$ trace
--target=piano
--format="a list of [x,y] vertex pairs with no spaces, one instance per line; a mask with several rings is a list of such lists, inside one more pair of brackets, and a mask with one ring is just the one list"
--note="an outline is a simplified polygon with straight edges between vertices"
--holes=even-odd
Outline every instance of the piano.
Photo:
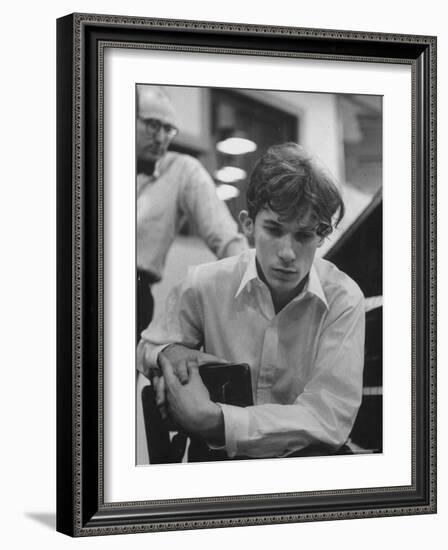
[[324,257],[333,263],[358,283],[366,298],[366,329],[365,356],[363,380],[363,398],[350,438],[351,445],[360,452],[382,452],[383,425],[382,392],[382,315],[383,311],[382,290],[382,194],[380,189],[375,195],[371,202],[333,246],[327,252]]

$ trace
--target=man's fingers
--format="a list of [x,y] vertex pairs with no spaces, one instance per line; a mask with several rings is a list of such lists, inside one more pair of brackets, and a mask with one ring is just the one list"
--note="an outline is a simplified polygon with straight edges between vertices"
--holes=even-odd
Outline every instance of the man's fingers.
[[162,376],[162,372],[160,368],[158,367],[151,367],[150,370],[149,378],[152,382]]
[[181,361],[176,367],[176,373],[178,378],[180,382],[184,385],[188,382],[189,378],[189,374],[188,370],[187,361]]
[[163,359],[166,359],[171,365],[175,374],[179,380],[182,384],[186,384],[188,381],[188,371],[184,360],[176,360],[170,359],[170,355],[163,350],[159,355],[158,360],[159,365],[162,366]]
[[167,385],[170,386],[170,385],[179,384],[178,379],[174,371],[171,363],[162,352],[158,359],[160,365]]
[[199,365],[195,362],[190,364],[189,365],[189,369],[190,381],[196,385],[197,386],[198,384],[204,388],[209,396],[209,392],[204,383],[200,375]]
[[192,359],[186,361],[186,366],[188,373],[189,377],[199,376],[199,365],[197,360]]
[[155,398],[156,405],[158,409],[161,416],[162,420],[167,421],[168,416],[166,407],[165,382],[163,376],[155,375],[152,380],[154,390]]
[[155,380],[156,402],[156,403],[158,407],[162,406],[165,402],[165,381],[163,377],[158,377]]

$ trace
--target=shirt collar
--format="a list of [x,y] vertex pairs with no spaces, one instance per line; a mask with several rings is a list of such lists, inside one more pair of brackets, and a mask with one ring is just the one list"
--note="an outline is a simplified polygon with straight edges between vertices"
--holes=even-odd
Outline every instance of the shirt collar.
[[163,158],[163,157],[156,161],[153,174],[153,178],[155,179],[159,178],[161,171],[161,166]]
[[329,308],[328,303],[318,274],[316,269],[314,263],[313,264],[310,271],[308,282],[305,290],[313,294],[319,298],[323,303],[328,310]]
[[[328,304],[316,269],[313,263],[311,268],[308,280],[302,292],[292,300],[294,301],[308,292],[319,298],[328,310]],[[241,294],[244,289],[249,289],[250,282],[254,280],[261,283],[261,280],[259,279],[256,267],[256,257],[255,250],[251,249],[249,252],[249,260],[241,280],[241,282],[235,295],[235,299]]]
[[250,281],[254,280],[259,280],[256,268],[255,255],[255,249],[250,249],[248,253],[249,255],[249,260],[242,278],[241,282],[235,295],[235,298],[239,296],[243,290],[249,285]]

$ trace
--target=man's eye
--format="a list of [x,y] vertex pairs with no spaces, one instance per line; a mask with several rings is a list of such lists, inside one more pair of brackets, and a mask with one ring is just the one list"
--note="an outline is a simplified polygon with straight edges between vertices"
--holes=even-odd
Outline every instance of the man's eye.
[[314,233],[308,232],[300,232],[295,235],[295,239],[300,242],[307,242],[313,239],[314,235]]
[[282,229],[280,228],[268,226],[264,228],[266,229],[268,233],[274,236],[281,236],[282,234]]
[[158,120],[152,119],[147,119],[146,122],[147,126],[148,126],[152,129],[156,129],[160,126],[160,122]]

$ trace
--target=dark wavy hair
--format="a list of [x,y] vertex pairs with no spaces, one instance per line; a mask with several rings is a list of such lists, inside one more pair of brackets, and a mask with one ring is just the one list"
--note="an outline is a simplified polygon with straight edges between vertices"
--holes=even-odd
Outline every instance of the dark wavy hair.
[[322,237],[329,235],[342,219],[345,212],[344,204],[339,191],[332,177],[296,143],[290,142],[279,145],[273,146],[257,161],[252,172],[247,191],[248,215],[254,220],[260,210],[267,207],[279,215],[282,221],[291,221],[304,216],[311,210],[317,234]]

